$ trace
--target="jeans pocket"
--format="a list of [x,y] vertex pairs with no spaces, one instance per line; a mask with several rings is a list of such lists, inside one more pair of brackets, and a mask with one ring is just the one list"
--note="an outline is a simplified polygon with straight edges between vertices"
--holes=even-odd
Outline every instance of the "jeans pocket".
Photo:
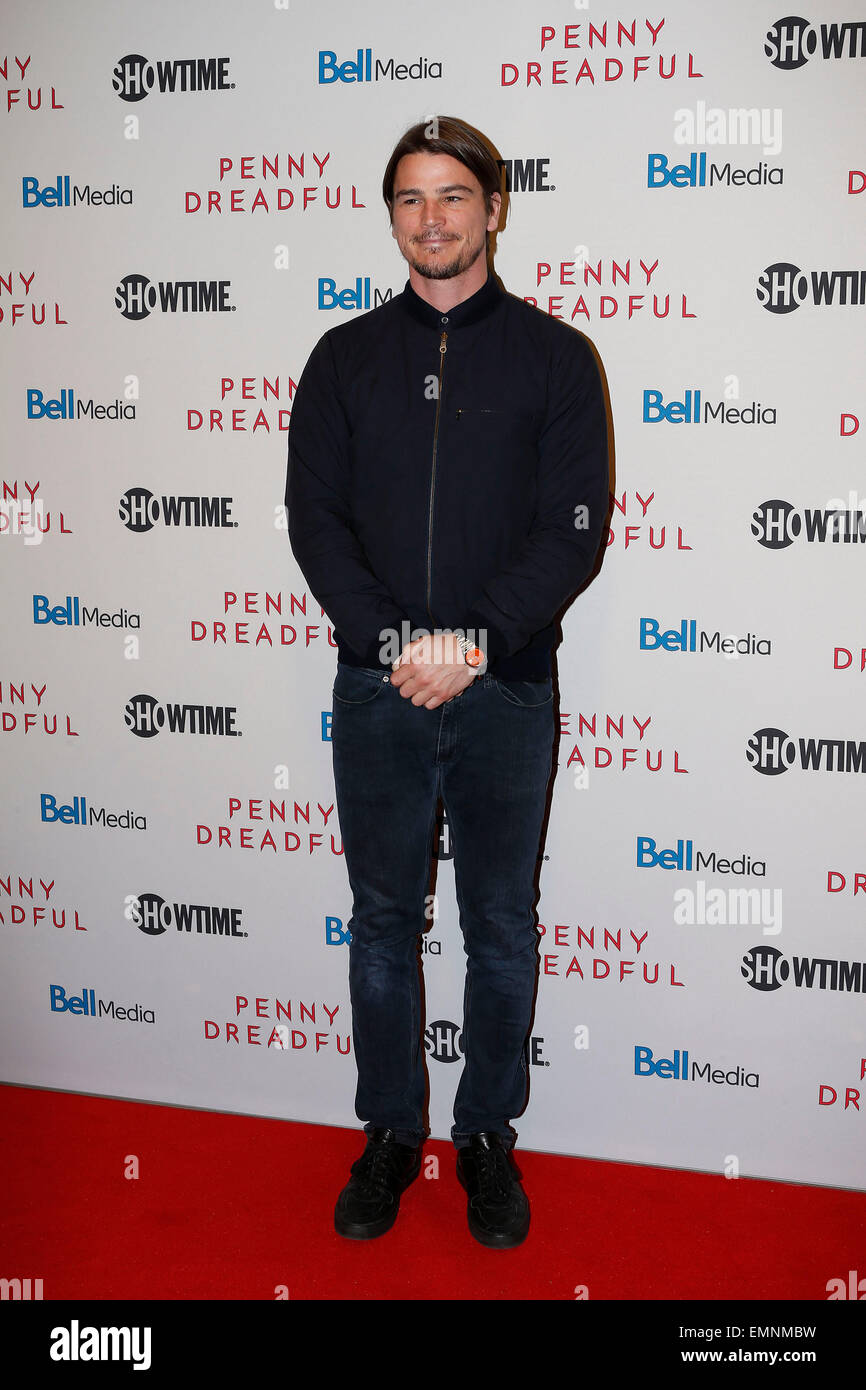
[[525,708],[542,708],[550,704],[553,698],[553,679],[549,677],[541,681],[526,681],[516,680],[506,681],[494,678],[493,683],[502,698],[512,705]]
[[388,682],[384,678],[387,673],[338,662],[336,675],[332,692],[334,698],[342,704],[351,705],[365,705],[370,703],[377,697]]

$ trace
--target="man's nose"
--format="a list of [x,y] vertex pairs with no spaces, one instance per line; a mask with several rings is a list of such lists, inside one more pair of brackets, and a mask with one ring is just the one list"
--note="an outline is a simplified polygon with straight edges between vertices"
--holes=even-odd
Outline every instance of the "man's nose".
[[434,225],[441,220],[441,210],[437,202],[431,200],[425,203],[422,214],[422,220],[425,225]]

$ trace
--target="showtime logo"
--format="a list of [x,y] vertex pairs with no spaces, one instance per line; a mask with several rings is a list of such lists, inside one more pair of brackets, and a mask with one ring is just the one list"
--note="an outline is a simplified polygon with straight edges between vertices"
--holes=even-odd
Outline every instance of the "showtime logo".
[[119,518],[128,529],[137,534],[148,532],[159,522],[171,527],[236,528],[239,524],[231,518],[233,498],[229,496],[166,496],[156,497],[144,487],[135,487],[122,494],[119,505]]
[[800,738],[796,741],[778,728],[763,728],[755,733],[747,742],[746,758],[755,771],[765,775],[777,775],[785,772],[797,762],[803,771],[845,772],[866,773],[866,741],[818,738]]
[[128,102],[137,102],[145,98],[154,89],[163,94],[234,90],[235,84],[229,80],[229,58],[195,58],[175,60],[158,60],[154,64],[140,54],[128,54],[119,60],[113,71],[112,84],[114,90],[121,99]]
[[235,312],[236,306],[229,303],[230,280],[179,280],[153,283],[144,275],[132,274],[124,277],[115,289],[115,305],[124,317],[132,321],[141,321],[156,309],[166,313],[216,313]]
[[237,713],[236,707],[168,703],[162,704],[149,694],[138,694],[125,705],[125,724],[134,735],[141,738],[155,737],[162,730],[176,734],[204,735],[228,737],[239,737],[243,732],[235,728]]
[[854,21],[823,23],[816,28],[806,19],[796,16],[788,16],[777,21],[767,32],[764,45],[764,53],[774,67],[788,72],[801,67],[817,52],[820,41],[820,57],[824,59],[866,58],[866,21]]
[[759,274],[756,296],[760,304],[771,313],[786,314],[798,309],[804,302],[812,302],[816,307],[863,306],[866,302],[866,270],[825,270],[804,272],[791,263],[774,263]]
[[761,546],[773,550],[785,549],[802,535],[808,543],[858,544],[866,541],[866,506],[834,507],[820,509],[804,508],[801,513],[788,501],[781,499],[769,499],[757,507],[752,516],[751,532]]
[[144,935],[152,937],[159,936],[174,928],[179,933],[193,934],[227,938],[247,938],[248,933],[242,929],[242,908],[167,902],[158,894],[144,893],[126,899],[125,917],[136,925]]
[[[428,1025],[424,1033],[425,1051],[430,1059],[445,1064],[453,1063],[462,1060],[464,1048],[464,1036],[458,1025],[449,1020],[440,1019]],[[526,1059],[529,1065],[549,1067],[550,1063],[543,1056],[544,1037],[540,1036],[528,1037],[525,1049]]]
[[548,182],[548,166],[551,156],[522,159],[496,160],[504,176],[504,188],[506,192],[546,192],[555,191],[556,185]]
[[773,992],[791,977],[798,988],[817,988],[821,990],[866,993],[866,963],[839,960],[793,956],[790,965],[778,949],[767,945],[760,945],[750,949],[742,958],[741,974],[751,987],[761,992]]

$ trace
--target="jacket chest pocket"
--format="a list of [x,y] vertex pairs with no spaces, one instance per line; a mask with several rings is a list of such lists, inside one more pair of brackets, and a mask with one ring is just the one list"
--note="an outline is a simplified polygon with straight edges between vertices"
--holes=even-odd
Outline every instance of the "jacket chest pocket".
[[457,431],[475,439],[485,440],[506,446],[510,442],[533,443],[537,440],[541,418],[539,412],[524,408],[520,409],[471,405],[455,408],[453,417]]

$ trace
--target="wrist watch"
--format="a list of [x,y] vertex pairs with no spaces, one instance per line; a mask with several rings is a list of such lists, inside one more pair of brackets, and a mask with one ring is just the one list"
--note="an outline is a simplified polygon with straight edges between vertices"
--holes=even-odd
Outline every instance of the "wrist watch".
[[465,663],[474,668],[481,666],[485,660],[485,655],[481,649],[471,644],[467,638],[458,633],[454,633],[457,642],[463,654]]

